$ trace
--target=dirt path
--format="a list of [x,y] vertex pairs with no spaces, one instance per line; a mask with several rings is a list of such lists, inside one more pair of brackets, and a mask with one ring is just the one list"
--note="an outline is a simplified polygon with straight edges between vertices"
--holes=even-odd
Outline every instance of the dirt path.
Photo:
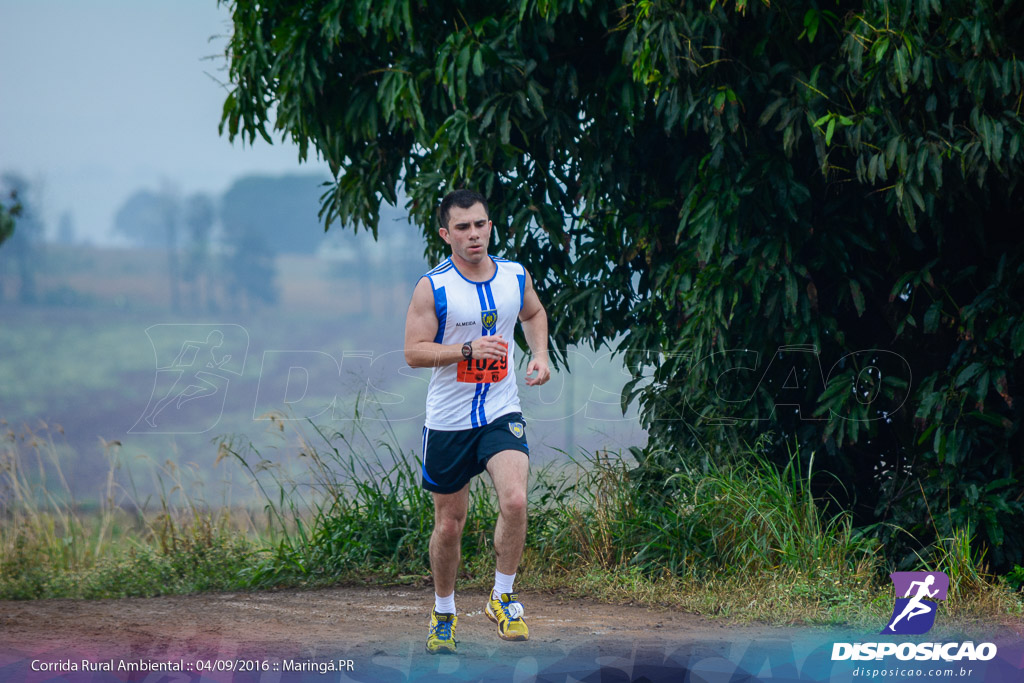
[[524,644],[498,641],[492,625],[470,595],[459,595],[458,657],[433,657],[423,654],[427,614],[433,596],[429,589],[382,589],[338,588],[321,590],[212,594],[98,601],[53,600],[29,602],[0,602],[0,681],[27,668],[44,680],[48,676],[32,671],[31,661],[63,674],[80,674],[79,680],[95,680],[84,671],[59,671],[60,662],[115,661],[223,662],[245,660],[269,663],[271,669],[255,679],[273,680],[278,661],[295,664],[352,660],[353,668],[334,678],[360,680],[408,680],[431,674],[463,680],[528,678],[548,667],[567,669],[587,662],[596,670],[599,658],[635,659],[640,651],[664,653],[685,647],[689,655],[706,657],[725,653],[735,641],[779,636],[787,630],[762,627],[736,627],[677,612],[561,600],[557,595],[533,594],[524,597],[532,639]]
[[[29,602],[0,602],[0,680],[145,681],[410,681],[414,680],[495,681],[711,681],[750,680],[750,673],[770,681],[776,673],[786,680],[835,680],[830,654],[834,641],[863,639],[865,634],[735,625],[679,612],[565,600],[554,594],[524,594],[532,639],[525,643],[502,643],[472,594],[459,594],[458,656],[429,656],[423,650],[431,590],[416,588],[336,588],[319,590],[212,594],[98,601],[53,600]],[[90,671],[107,664],[113,671]]]

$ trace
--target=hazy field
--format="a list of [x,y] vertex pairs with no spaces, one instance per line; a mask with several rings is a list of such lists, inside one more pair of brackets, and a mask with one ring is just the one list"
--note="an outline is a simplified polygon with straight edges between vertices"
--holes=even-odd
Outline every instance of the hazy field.
[[[32,306],[13,303],[16,281],[9,273],[3,281],[7,301],[0,301],[0,417],[24,450],[33,436],[51,439],[74,495],[87,500],[100,492],[114,454],[134,471],[140,489],[152,490],[154,465],[170,460],[180,466],[194,463],[193,483],[203,482],[208,503],[218,503],[238,473],[224,464],[214,469],[217,450],[212,440],[229,434],[255,443],[267,458],[286,460],[299,449],[292,429],[281,431],[266,417],[272,413],[302,424],[307,418],[330,431],[349,429],[358,406],[364,432],[373,440],[387,438],[404,450],[418,447],[428,372],[407,369],[401,354],[404,314],[415,275],[424,265],[405,259],[400,274],[363,267],[360,279],[353,266],[311,257],[279,258],[276,281],[280,294],[277,306],[228,306],[221,300],[217,311],[171,312],[164,254],[141,250],[50,249],[37,279],[38,303]],[[571,352],[572,373],[559,372],[545,388],[521,390],[536,462],[562,458],[572,442],[583,449],[622,449],[645,441],[634,417],[621,417],[618,392],[626,378],[621,369],[589,352]],[[181,298],[187,308],[194,291],[184,286]]]

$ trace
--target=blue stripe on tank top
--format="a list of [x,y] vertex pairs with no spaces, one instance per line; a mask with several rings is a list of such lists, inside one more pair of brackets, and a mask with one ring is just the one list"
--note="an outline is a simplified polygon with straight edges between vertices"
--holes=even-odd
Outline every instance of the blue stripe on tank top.
[[482,311],[486,310],[487,306],[486,300],[484,292],[484,286],[481,284],[477,284],[476,287],[478,295],[480,306]]
[[[483,426],[487,424],[485,408],[485,401],[491,385],[489,383],[484,385],[477,404],[476,419],[479,425]],[[482,289],[482,298],[481,302],[482,310],[496,310],[496,307],[491,286],[489,282],[477,287]],[[492,335],[496,334],[496,324],[493,328],[484,332],[485,335]]]
[[453,265],[450,258],[439,264],[435,268],[428,272],[428,274],[437,274],[443,271],[450,269]]
[[[477,383],[475,392],[471,406],[471,426],[474,428],[481,426],[478,419],[479,405],[484,386],[482,383]],[[476,286],[478,297],[481,308],[481,314],[486,308],[486,300],[484,292],[483,285],[478,283]],[[482,328],[482,336],[489,336],[488,330]]]
[[[447,306],[446,291],[443,286],[439,289],[434,289],[434,296],[435,310],[438,321],[438,328],[433,342],[439,344],[443,342],[445,328],[447,317]],[[432,279],[430,284],[434,285]]]
[[524,305],[525,285],[525,269],[523,273],[516,276],[519,284],[520,296],[520,311]]

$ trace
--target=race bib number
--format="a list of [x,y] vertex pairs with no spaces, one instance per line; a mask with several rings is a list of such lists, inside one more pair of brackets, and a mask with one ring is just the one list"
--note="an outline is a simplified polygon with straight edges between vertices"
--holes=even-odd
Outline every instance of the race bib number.
[[457,381],[468,383],[495,383],[504,379],[508,373],[508,355],[499,360],[493,359],[472,359],[459,362],[457,368]]

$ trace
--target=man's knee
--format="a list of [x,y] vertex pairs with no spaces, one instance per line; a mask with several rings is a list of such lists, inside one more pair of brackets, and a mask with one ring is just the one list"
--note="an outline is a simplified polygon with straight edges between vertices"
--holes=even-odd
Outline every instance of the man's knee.
[[460,539],[461,537],[466,520],[465,514],[460,516],[438,516],[435,522],[435,526],[434,533],[442,539],[447,541]]
[[525,491],[515,491],[511,492],[507,492],[502,498],[500,502],[501,513],[507,518],[518,519],[520,518],[525,519],[527,512],[527,497]]

